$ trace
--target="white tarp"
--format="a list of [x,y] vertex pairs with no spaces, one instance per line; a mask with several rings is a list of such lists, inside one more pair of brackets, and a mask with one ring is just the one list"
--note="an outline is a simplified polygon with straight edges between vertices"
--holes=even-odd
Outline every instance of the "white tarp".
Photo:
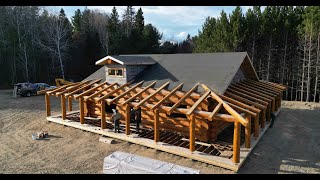
[[123,152],[117,151],[104,158],[103,173],[106,174],[199,174],[201,170],[197,170],[181,166],[166,162],[161,161],[140,156]]

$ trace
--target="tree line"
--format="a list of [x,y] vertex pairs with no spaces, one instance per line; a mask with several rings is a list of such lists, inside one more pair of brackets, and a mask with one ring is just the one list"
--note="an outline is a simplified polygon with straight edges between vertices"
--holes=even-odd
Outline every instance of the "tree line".
[[136,11],[129,5],[123,13],[120,21],[118,10],[114,7],[111,12],[101,12],[97,10],[90,10],[86,8],[82,11],[80,9],[76,10],[70,21],[62,8],[58,13],[49,12],[46,8],[35,6],[0,6],[0,63],[1,67],[0,76],[0,87],[10,88],[14,84],[20,82],[45,82],[54,84],[54,78],[71,79],[75,81],[80,81],[99,68],[95,65],[95,61],[107,55],[128,54],[136,54],[165,53],[171,51],[161,46],[159,41],[162,37],[162,33],[160,33],[156,27],[151,24],[145,24],[144,19],[143,12],[141,8]]
[[283,99],[287,100],[319,102],[319,87],[320,83],[319,79],[320,71],[319,57],[320,39],[320,7],[316,6],[305,7],[299,6],[295,7],[289,6],[268,6],[263,10],[257,5],[243,13],[240,7],[236,7],[228,16],[223,10],[218,18],[210,17],[206,19],[198,36],[193,37],[195,45],[192,51],[196,53],[213,52],[247,51],[260,79],[284,84],[288,86],[287,90],[284,94]]

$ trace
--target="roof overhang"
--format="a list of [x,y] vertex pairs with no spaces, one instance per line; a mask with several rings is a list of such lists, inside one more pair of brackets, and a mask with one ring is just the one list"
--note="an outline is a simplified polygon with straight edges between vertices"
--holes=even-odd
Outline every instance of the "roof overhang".
[[94,64],[98,65],[102,65],[111,64],[111,61],[113,61],[119,64],[124,65],[124,62],[121,61],[111,56],[107,56],[103,58],[95,62],[97,63]]

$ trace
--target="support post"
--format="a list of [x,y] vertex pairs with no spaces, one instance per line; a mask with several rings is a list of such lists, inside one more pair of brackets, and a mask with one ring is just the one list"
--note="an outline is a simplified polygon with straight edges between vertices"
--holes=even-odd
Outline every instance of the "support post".
[[84,124],[84,101],[83,97],[80,97],[79,100],[80,115],[80,123],[83,124]]
[[130,135],[130,105],[128,104],[124,107],[127,107],[124,109],[126,109],[125,113],[126,113],[125,119],[125,123],[126,127],[125,129],[126,135]]
[[69,112],[72,111],[72,97],[68,97],[68,110]]
[[237,121],[235,121],[234,124],[234,130],[233,147],[233,162],[235,163],[239,163],[240,161],[240,138],[241,128],[241,124]]
[[154,140],[155,142],[159,142],[160,137],[159,126],[159,109],[155,109],[154,114]]
[[[259,116],[256,116],[254,120],[254,137],[257,138],[258,138],[259,134]],[[262,120],[264,118],[262,115]]]
[[193,152],[195,151],[195,123],[194,114],[192,114],[189,116],[190,124],[190,151]]
[[64,95],[61,95],[61,101],[62,115],[62,119],[65,120],[66,118],[66,99]]
[[[250,148],[251,144],[251,116],[247,114],[245,118],[248,122],[248,126],[245,128],[245,148]],[[259,117],[258,115],[255,117]]]
[[[266,119],[268,119],[264,117],[266,117],[265,112],[264,110],[262,113],[262,116],[261,121],[262,119],[261,124],[261,128],[264,128],[265,127]],[[270,116],[270,115],[269,114],[269,116]]]
[[47,116],[51,116],[50,100],[50,96],[46,93],[45,94],[46,109],[46,112]]
[[102,129],[106,129],[106,125],[105,112],[105,102],[103,99],[101,102],[101,127]]

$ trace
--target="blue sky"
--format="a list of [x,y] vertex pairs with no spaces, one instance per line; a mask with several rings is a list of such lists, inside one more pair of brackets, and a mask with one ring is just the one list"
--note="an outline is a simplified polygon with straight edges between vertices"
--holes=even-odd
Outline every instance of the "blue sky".
[[[200,31],[205,20],[208,16],[213,17],[218,17],[223,9],[227,14],[232,12],[235,8],[235,6],[134,6],[136,12],[140,7],[143,8],[142,9],[145,20],[145,24],[151,23],[152,25],[156,26],[161,33],[163,33],[163,40],[180,41],[184,40],[188,33],[192,36],[197,35],[199,29]],[[58,12],[62,7],[65,11],[69,19],[74,13],[79,8],[82,12],[85,8],[85,6],[52,6],[46,8],[50,11]],[[113,6],[87,6],[87,8],[92,10],[97,9],[104,12],[111,13]],[[120,17],[120,19],[127,6],[116,6],[118,12]],[[242,12],[245,13],[250,6],[242,6]]]

